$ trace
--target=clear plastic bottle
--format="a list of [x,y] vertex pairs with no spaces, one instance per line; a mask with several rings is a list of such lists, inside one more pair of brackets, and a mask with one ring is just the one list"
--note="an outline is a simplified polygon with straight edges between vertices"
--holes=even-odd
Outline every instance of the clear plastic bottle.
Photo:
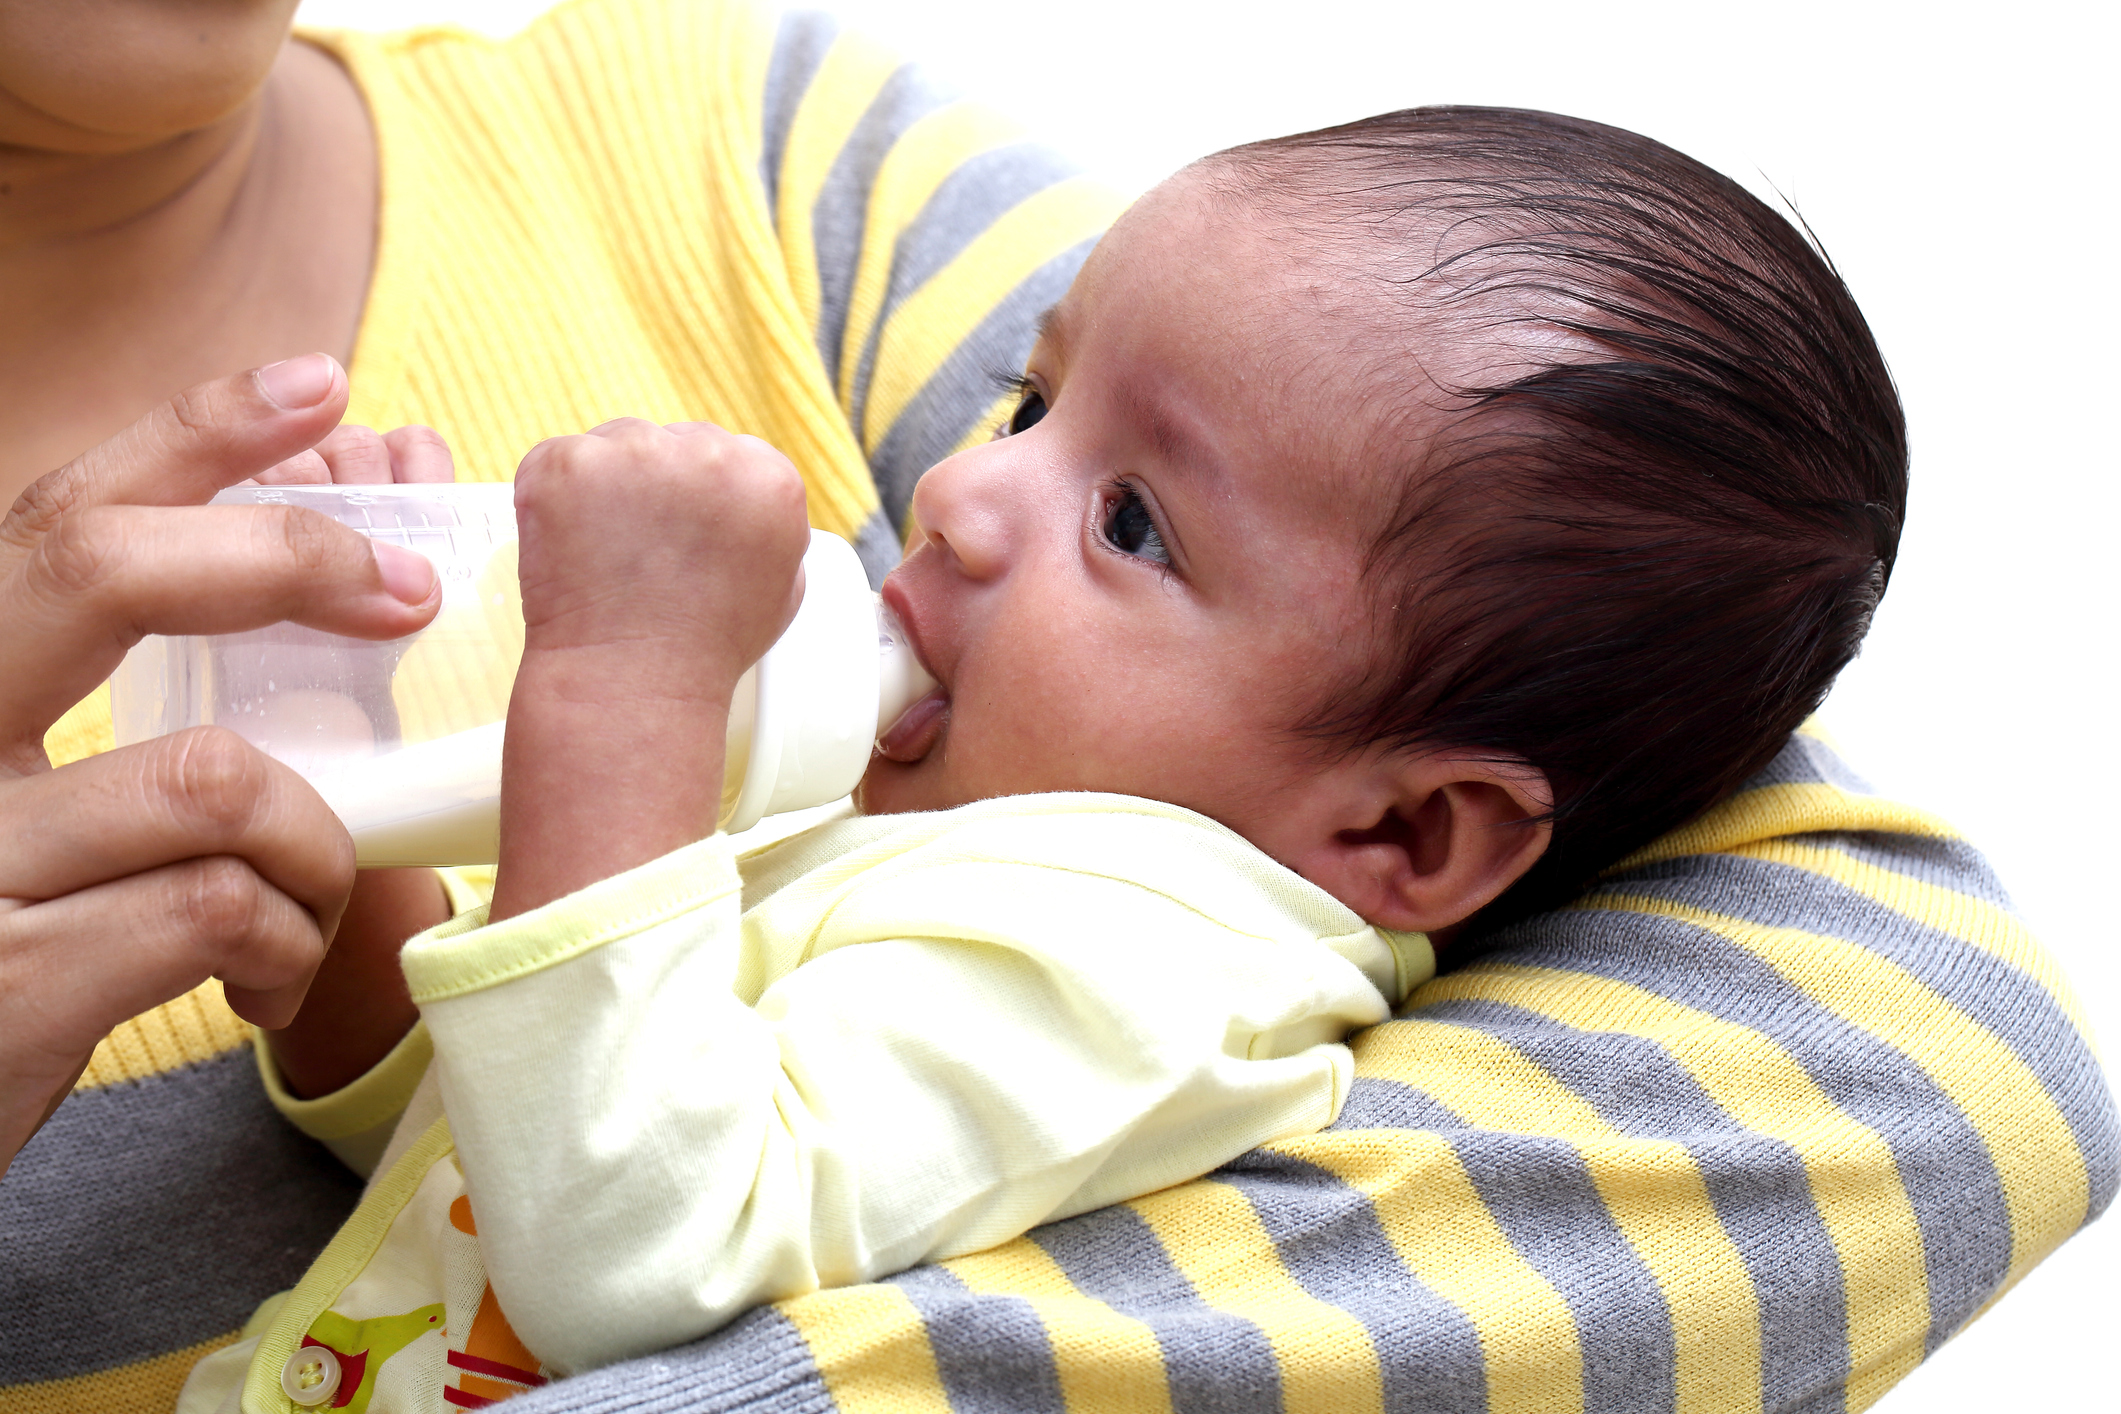
[[[485,485],[236,488],[216,496],[215,504],[300,504],[429,556],[443,582],[444,605],[427,630],[378,644],[284,624],[242,634],[144,639],[113,676],[113,716],[120,745],[205,723],[227,726],[306,776],[347,825],[363,868],[491,863],[496,859],[503,719],[523,641],[511,486]],[[721,825],[737,832],[770,815],[831,802],[850,792],[866,768],[875,737],[934,687],[844,539],[815,530],[805,560],[805,597],[793,623],[739,683],[730,712]]]

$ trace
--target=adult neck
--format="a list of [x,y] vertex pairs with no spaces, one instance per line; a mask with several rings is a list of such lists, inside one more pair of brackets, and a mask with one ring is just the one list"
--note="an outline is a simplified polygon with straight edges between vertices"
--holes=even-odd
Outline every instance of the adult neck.
[[0,402],[0,506],[33,479],[112,434],[176,391],[208,378],[315,349],[349,359],[373,259],[378,199],[374,136],[361,97],[344,69],[314,47],[291,41],[257,94],[232,113],[165,141],[101,151],[92,139],[0,148],[0,382],[13,396]]
[[[233,207],[246,181],[254,176],[259,133],[272,102],[273,79],[238,110],[205,127],[140,146],[100,143],[87,132],[64,148],[0,145],[0,262],[61,258],[71,249],[89,248],[98,254],[134,241],[191,246],[195,255],[211,243],[211,234]],[[30,117],[20,100],[0,91],[0,118]]]

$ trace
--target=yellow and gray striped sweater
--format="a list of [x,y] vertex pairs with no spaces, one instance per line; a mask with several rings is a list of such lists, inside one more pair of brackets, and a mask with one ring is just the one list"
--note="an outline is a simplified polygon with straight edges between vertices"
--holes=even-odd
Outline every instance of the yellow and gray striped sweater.
[[570,1380],[510,1403],[513,1414],[746,1411],[1325,1414],[1611,1414],[1615,1411],[1816,1411],[1864,1408],[2113,1199],[2117,1178],[2116,1113],[2071,994],[1976,852],[1937,819],[1870,795],[1817,737],[1802,735],[1736,797],[1618,867],[1576,905],[1518,924],[1480,961],[1419,988],[1394,1019],[1355,1038],[1356,1080],[1344,1112],[1327,1132],[1263,1147],[1198,1182],[1042,1228],[998,1249],[761,1310],[696,1345]]
[[[2112,1198],[2118,1169],[2115,1111],[2072,999],[1975,851],[1933,818],[1870,796],[1820,741],[1802,735],[1739,796],[1620,867],[1577,905],[1521,923],[1483,960],[1420,988],[1397,1018],[1356,1038],[1356,1087],[1331,1130],[1254,1152],[1203,1180],[1044,1228],[993,1251],[761,1309],[696,1345],[557,1383],[511,1402],[519,1412],[930,1411],[1806,1411],[1864,1407]],[[1038,148],[815,15],[764,22],[736,4],[579,0],[504,46],[450,34],[326,38],[368,94],[384,150],[383,248],[353,370],[358,419],[433,422],[458,446],[467,476],[498,479],[533,440],[623,413],[717,419],[787,445],[810,481],[813,517],[888,561],[912,477],[993,415],[987,369],[1013,367],[1113,205]],[[118,1030],[0,1186],[0,1414],[165,1410],[196,1355],[231,1340],[257,1300],[292,1283],[354,1203],[356,1180],[269,1109],[238,1026],[211,986]],[[53,734],[55,760],[108,743],[107,717],[93,700]]]

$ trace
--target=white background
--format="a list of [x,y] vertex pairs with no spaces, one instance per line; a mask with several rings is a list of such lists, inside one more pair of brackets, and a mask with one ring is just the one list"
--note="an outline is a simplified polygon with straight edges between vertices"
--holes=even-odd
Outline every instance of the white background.
[[[1853,764],[1890,792],[1945,815],[1987,850],[2022,909],[2076,981],[2109,1058],[2121,1039],[2112,827],[2121,770],[2116,744],[2116,471],[2117,288],[2114,7],[2090,5],[1583,3],[1173,3],[1169,0],[1080,0],[1066,7],[976,0],[839,0],[829,6],[1018,116],[1128,189],[1141,189],[1192,157],[1241,141],[1428,102],[1541,107],[1633,128],[1695,155],[1761,191],[1787,193],[1824,242],[1868,315],[1905,399],[1914,453],[1911,511],[1895,578],[1866,650],[1828,702],[1827,720]],[[2110,1218],[2068,1244],[2003,1303],[1883,1400],[1888,1413],[2115,1410],[2111,1347],[2121,1327],[2121,1218]],[[304,21],[381,28],[440,18],[505,33],[541,7],[526,0],[306,0]]]

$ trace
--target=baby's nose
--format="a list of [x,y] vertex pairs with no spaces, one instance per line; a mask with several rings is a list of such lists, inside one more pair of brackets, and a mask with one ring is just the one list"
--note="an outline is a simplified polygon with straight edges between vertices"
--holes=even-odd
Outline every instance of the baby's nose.
[[967,576],[978,581],[998,577],[1006,567],[1011,531],[1009,514],[1012,503],[1004,467],[983,465],[994,458],[979,457],[989,446],[964,451],[931,468],[916,485],[912,504],[913,540],[909,551],[923,538],[951,560]]

